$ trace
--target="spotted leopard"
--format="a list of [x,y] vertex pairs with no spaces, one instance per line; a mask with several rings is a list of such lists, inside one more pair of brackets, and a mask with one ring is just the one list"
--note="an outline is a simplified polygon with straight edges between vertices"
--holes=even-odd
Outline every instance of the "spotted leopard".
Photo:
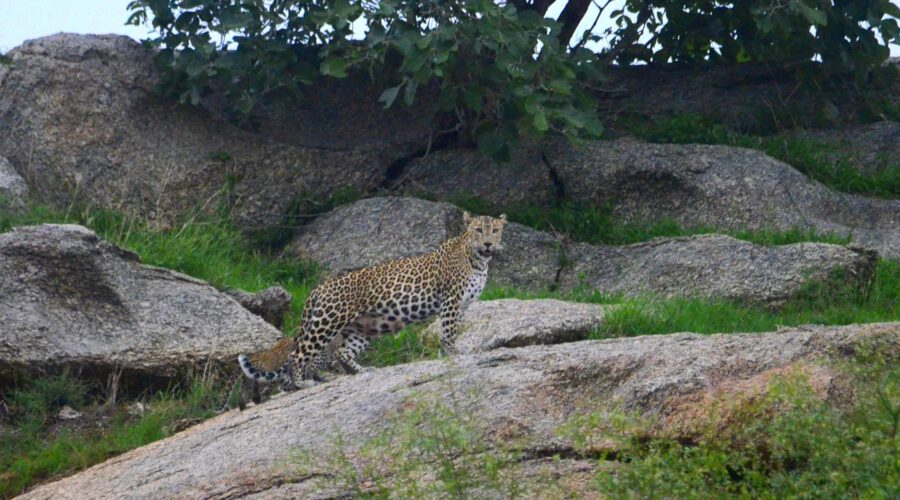
[[[375,337],[395,333],[408,324],[421,322],[437,315],[440,319],[440,343],[445,352],[452,354],[462,312],[479,297],[486,283],[489,263],[494,253],[502,248],[502,235],[507,217],[471,216],[467,211],[463,216],[466,227],[463,233],[444,242],[439,249],[422,255],[400,259],[380,265],[351,272],[328,280],[314,289],[307,300],[296,345],[288,363],[276,372],[257,372],[257,379],[289,381],[296,388],[309,386],[317,380],[317,371],[330,362],[327,352],[333,347],[336,362],[351,374],[364,369],[355,359]],[[245,373],[254,371],[252,365],[246,367],[241,359]]]

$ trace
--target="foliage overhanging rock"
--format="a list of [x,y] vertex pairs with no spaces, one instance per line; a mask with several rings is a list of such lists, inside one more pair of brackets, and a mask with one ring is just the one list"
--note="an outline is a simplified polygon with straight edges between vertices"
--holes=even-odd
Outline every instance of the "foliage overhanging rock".
[[[566,244],[545,233],[512,222],[505,230],[502,250],[491,263],[490,277],[500,285],[536,289],[558,286],[567,290],[583,287],[627,295],[655,293],[667,296],[696,296],[733,299],[765,304],[778,305],[800,293],[808,280],[816,280],[830,286],[854,286],[864,291],[872,279],[877,259],[876,252],[830,244],[810,243],[765,247],[719,235],[655,239],[649,242],[623,246],[592,245],[580,243]],[[452,205],[407,198],[372,198],[339,208],[304,228],[290,247],[296,255],[316,260],[336,272],[368,266],[393,259],[436,249],[443,240],[462,231],[462,211]]]
[[[73,498],[86,491],[94,498],[119,498],[124,490],[134,497],[220,498],[250,495],[311,498],[318,496],[338,497],[353,494],[335,485],[338,465],[331,460],[339,446],[350,466],[358,466],[364,455],[355,452],[417,404],[442,404],[454,415],[478,423],[477,436],[484,436],[490,448],[500,449],[518,443],[513,472],[522,478],[522,488],[537,486],[531,471],[547,455],[578,456],[571,441],[559,432],[574,416],[588,412],[622,410],[662,416],[678,423],[677,413],[686,398],[758,376],[765,372],[831,356],[850,357],[862,346],[876,343],[890,357],[900,352],[900,322],[839,327],[813,327],[762,334],[701,335],[678,334],[507,349],[379,369],[282,396],[243,412],[231,411],[171,437],[127,453],[75,475],[31,490],[23,498]],[[302,472],[301,452],[312,459],[316,473]],[[817,381],[828,395],[835,378],[819,375]],[[378,468],[390,472],[400,465],[380,456]]]
[[268,348],[282,336],[279,331],[239,305],[236,301],[204,282],[173,271],[140,264],[137,255],[101,240],[95,233],[80,225],[46,225],[19,227],[0,236],[0,380],[21,372],[31,373],[68,368],[87,374],[101,376],[118,369],[126,375],[164,377],[181,374],[210,360],[233,363],[239,353],[254,352]]

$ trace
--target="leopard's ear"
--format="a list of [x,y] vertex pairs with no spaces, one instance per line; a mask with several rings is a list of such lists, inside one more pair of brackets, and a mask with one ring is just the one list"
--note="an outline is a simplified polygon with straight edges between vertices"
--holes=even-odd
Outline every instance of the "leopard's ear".
[[508,222],[506,214],[504,213],[499,216],[499,218],[504,224]]
[[463,219],[465,224],[469,224],[471,222],[472,218],[472,217],[468,211],[464,211],[463,215]]

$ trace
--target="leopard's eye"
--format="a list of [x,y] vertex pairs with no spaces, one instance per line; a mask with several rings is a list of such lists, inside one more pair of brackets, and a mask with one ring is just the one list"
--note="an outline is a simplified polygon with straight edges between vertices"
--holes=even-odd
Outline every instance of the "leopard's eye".
[[494,233],[494,234],[498,232],[500,230],[497,228],[493,228],[492,233]]
[[478,227],[477,229],[476,227],[476,232],[480,233],[484,233],[483,232],[482,228]]

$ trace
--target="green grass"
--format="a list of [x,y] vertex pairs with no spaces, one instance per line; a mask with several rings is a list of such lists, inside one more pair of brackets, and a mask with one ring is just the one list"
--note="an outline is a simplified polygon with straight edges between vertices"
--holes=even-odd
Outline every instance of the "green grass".
[[848,244],[851,238],[832,234],[822,234],[810,229],[793,229],[785,231],[764,230],[750,231],[724,231],[711,227],[683,227],[670,218],[650,224],[624,223],[616,218],[611,206],[597,207],[568,202],[542,207],[524,206],[500,207],[492,205],[480,198],[468,196],[451,196],[449,202],[474,213],[494,215],[505,213],[510,221],[540,230],[565,235],[575,241],[595,244],[622,245],[637,243],[660,237],[676,237],[703,234],[724,234],[760,245],[779,245],[811,241],[838,244]]
[[630,132],[650,142],[671,143],[723,144],[760,150],[791,165],[811,178],[838,191],[862,194],[886,198],[900,198],[900,158],[886,158],[880,167],[863,172],[853,166],[847,153],[829,142],[785,133],[768,136],[755,136],[738,133],[698,115],[684,114],[661,119],[652,123],[637,124],[630,127]]
[[[20,387],[8,388],[0,395],[9,407],[10,413],[0,429],[0,498],[7,498],[23,492],[35,484],[81,470],[121,453],[173,434],[176,423],[185,419],[192,421],[209,418],[224,400],[224,388],[215,377],[191,376],[161,392],[139,398],[128,405],[111,403],[105,400],[97,387],[66,374],[29,380]],[[88,422],[80,427],[69,428],[55,419],[59,409],[67,405],[84,415],[73,423]],[[128,408],[134,408],[135,401],[143,404],[144,412],[129,412]]]
[[756,400],[732,400],[722,403],[739,411],[737,420],[730,423],[725,433],[718,430],[711,412],[707,426],[693,442],[670,439],[635,439],[615,459],[628,463],[614,474],[600,473],[595,479],[595,488],[611,497],[711,498],[724,497],[755,498],[895,498],[900,488],[900,437],[897,432],[900,421],[900,369],[897,360],[869,350],[841,369],[851,381],[854,395],[842,408],[827,403],[813,390],[808,377],[801,373],[783,375],[774,380],[767,394]]
[[681,332],[711,333],[752,332],[773,331],[780,327],[808,324],[842,325],[846,324],[897,321],[900,316],[900,262],[881,259],[876,267],[876,277],[867,294],[863,295],[851,285],[841,288],[829,287],[813,282],[806,284],[801,294],[777,310],[759,306],[741,304],[729,301],[697,298],[678,298],[662,299],[651,296],[629,298],[608,295],[592,290],[525,292],[490,284],[481,296],[482,301],[509,298],[527,299],[550,298],[589,303],[618,305],[605,318],[603,326],[592,334],[591,338],[603,338]]

